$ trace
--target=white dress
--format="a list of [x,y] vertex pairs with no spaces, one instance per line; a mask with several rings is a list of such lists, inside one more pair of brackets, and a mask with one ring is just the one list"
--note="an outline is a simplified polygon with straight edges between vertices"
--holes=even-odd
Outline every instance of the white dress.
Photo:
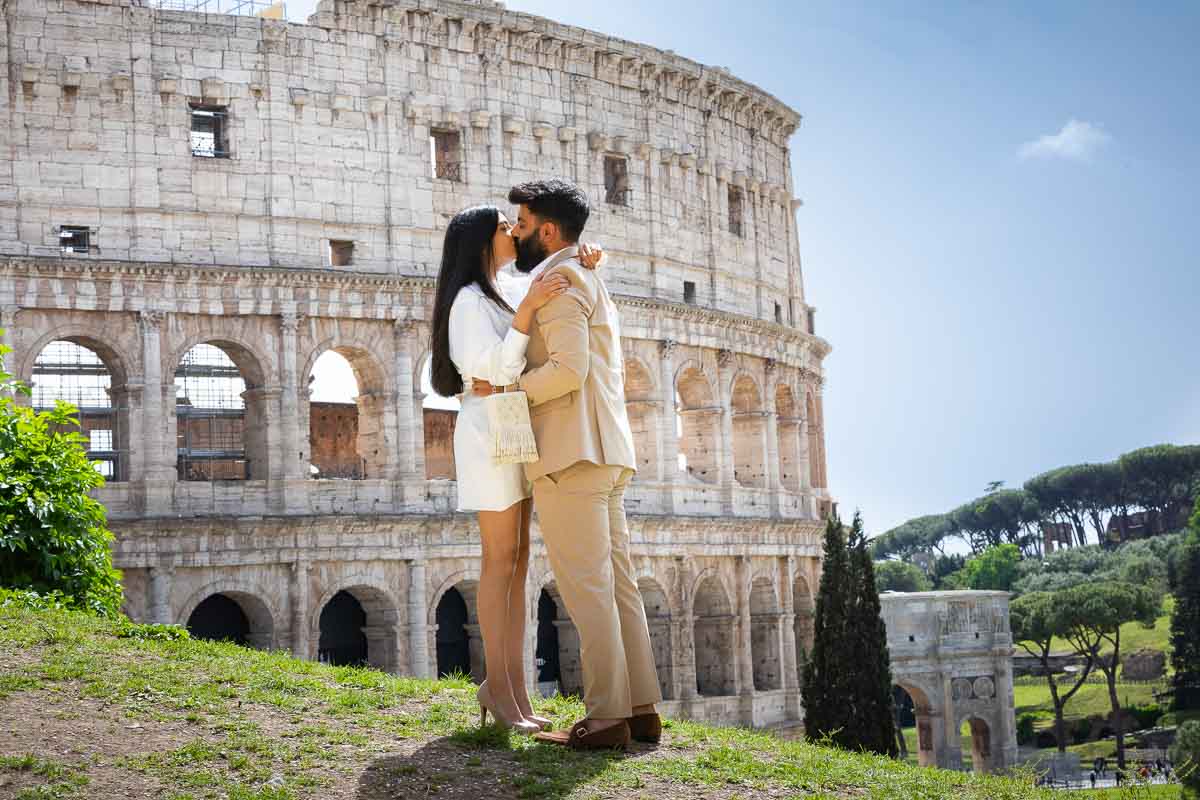
[[[512,328],[513,315],[494,303],[474,284],[459,290],[451,309],[449,327],[450,357],[463,379],[464,387],[454,433],[454,449],[459,511],[502,511],[532,494],[522,464],[497,464],[492,460],[488,420],[484,399],[470,392],[472,378],[478,378],[499,386],[515,383],[524,370],[526,348],[529,337]],[[518,280],[499,272],[496,282],[501,293],[515,308],[527,287]]]

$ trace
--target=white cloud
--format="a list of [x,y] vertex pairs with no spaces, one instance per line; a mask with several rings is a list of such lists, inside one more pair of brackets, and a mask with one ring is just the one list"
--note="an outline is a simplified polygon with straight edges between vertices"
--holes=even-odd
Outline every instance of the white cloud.
[[1089,161],[1097,151],[1111,141],[1112,137],[1099,126],[1088,122],[1070,119],[1058,133],[1045,135],[1022,145],[1017,153],[1021,159],[1041,158],[1059,158],[1084,162]]

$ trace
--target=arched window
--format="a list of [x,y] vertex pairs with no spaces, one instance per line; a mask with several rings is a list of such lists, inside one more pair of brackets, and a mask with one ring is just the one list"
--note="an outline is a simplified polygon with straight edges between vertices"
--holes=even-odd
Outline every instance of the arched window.
[[697,690],[700,695],[713,696],[732,695],[736,693],[734,674],[735,653],[734,616],[731,603],[719,579],[710,575],[702,581],[696,592],[693,609]]
[[753,582],[750,598],[751,626],[751,645],[753,668],[753,683],[755,691],[768,691],[782,688],[781,640],[780,624],[781,614],[773,585],[767,578],[759,578]]
[[801,488],[801,472],[803,468],[800,450],[801,422],[793,393],[787,385],[782,384],[777,387],[775,403],[776,407],[780,484],[785,491],[799,492]]
[[460,404],[457,398],[446,398],[437,394],[431,384],[431,360],[426,358],[421,374],[422,414],[423,418],[426,477],[430,479],[443,479],[454,480],[456,476],[454,459],[453,438],[457,415]]
[[651,640],[652,648],[661,690],[664,699],[674,699],[674,666],[670,608],[664,591],[658,583],[650,578],[643,578],[638,580],[638,587],[641,593]]
[[679,375],[676,388],[677,433],[679,444],[680,471],[686,478],[705,483],[714,484],[718,483],[718,439],[719,425],[717,421],[720,410],[714,400],[708,379],[697,367],[691,366],[684,369]]
[[209,595],[192,610],[185,625],[194,638],[218,641],[229,641],[258,649],[268,649],[272,646],[274,625],[270,611],[261,599],[249,593],[238,591],[226,591]]
[[658,427],[659,403],[654,391],[654,384],[650,372],[640,360],[629,358],[625,362],[625,372],[624,381],[627,413],[633,435],[638,464],[637,480],[649,481],[660,480]]
[[759,389],[749,376],[741,375],[734,383],[732,395],[734,465],[734,478],[736,483],[745,487],[762,488],[767,486],[766,462],[765,419]]
[[[208,343],[195,345],[185,353],[175,372],[177,460],[178,480],[185,481],[240,480],[266,477],[265,445],[248,446],[248,429],[255,427],[247,424],[247,383],[240,369],[223,347]],[[256,465],[256,455],[263,462]]]
[[35,360],[31,375],[33,407],[38,410],[53,408],[57,400],[70,403],[78,409],[79,428],[75,429],[85,438],[84,446],[96,469],[110,481],[127,481],[129,444],[127,426],[128,407],[113,398],[123,397],[122,387],[114,387],[113,374],[109,366],[95,350],[73,340],[56,340],[45,346]]

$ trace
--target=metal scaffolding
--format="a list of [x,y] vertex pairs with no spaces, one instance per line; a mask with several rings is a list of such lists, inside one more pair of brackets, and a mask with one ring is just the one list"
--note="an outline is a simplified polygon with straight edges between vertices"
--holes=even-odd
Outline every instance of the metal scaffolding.
[[241,480],[249,477],[249,462],[246,455],[245,438],[245,404],[242,394],[247,390],[239,369],[224,351],[214,345],[200,344],[190,349],[182,359],[175,373],[177,436],[177,474],[179,480]]
[[166,10],[199,13],[229,14],[234,15],[286,19],[284,3],[278,0],[150,0],[150,7]]
[[107,480],[124,480],[123,469],[125,459],[122,420],[126,415],[123,409],[114,407],[111,396],[112,376],[107,366],[95,352],[75,342],[60,340],[49,343],[37,356],[32,372],[32,405],[39,410],[53,408],[58,399],[70,403],[78,409],[79,428],[70,425],[69,430],[80,432],[86,439],[85,448],[89,458]]

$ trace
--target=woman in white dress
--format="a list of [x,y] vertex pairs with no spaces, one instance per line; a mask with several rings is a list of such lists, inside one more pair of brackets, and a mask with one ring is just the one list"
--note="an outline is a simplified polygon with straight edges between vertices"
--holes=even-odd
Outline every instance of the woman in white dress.
[[[489,710],[500,724],[526,734],[548,727],[551,721],[534,715],[526,688],[523,657],[526,612],[525,593],[529,554],[529,530],[532,509],[531,490],[521,464],[497,464],[492,460],[485,399],[468,391],[475,377],[501,387],[515,382],[524,371],[526,346],[536,310],[567,289],[568,282],[564,276],[544,273],[528,285],[500,270],[516,257],[511,222],[492,205],[465,209],[452,219],[446,232],[432,318],[431,382],[435,391],[444,396],[459,396],[461,405],[453,435],[459,512],[477,512],[482,544],[482,563],[476,603],[488,677],[477,692],[484,722]],[[597,250],[582,247],[588,267],[594,267],[603,255]]]

